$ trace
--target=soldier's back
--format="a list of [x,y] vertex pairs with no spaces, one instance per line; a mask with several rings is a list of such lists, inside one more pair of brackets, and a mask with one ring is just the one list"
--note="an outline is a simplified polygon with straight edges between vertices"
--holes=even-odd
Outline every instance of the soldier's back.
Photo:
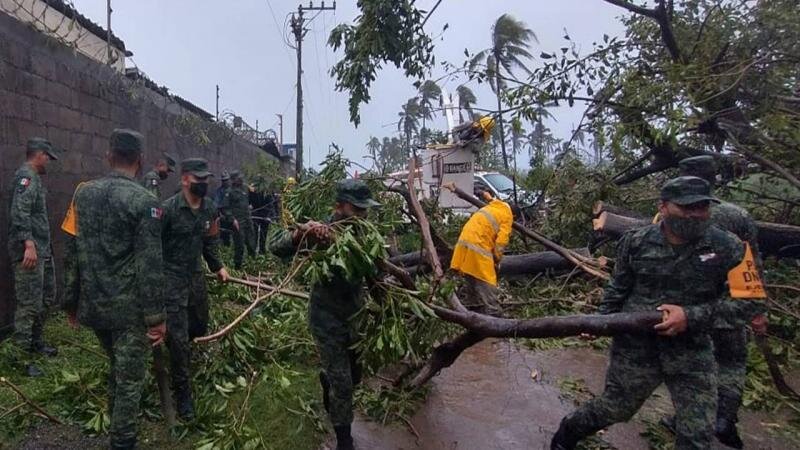
[[136,252],[143,250],[136,247],[141,241],[138,236],[148,232],[143,225],[143,218],[160,219],[161,211],[154,196],[134,180],[118,173],[113,173],[101,178],[84,184],[75,194],[78,230],[76,245],[80,267],[82,307],[80,311],[81,322],[97,328],[119,328],[130,322],[141,318],[141,311],[138,307],[137,294],[137,274],[140,269],[135,258]]

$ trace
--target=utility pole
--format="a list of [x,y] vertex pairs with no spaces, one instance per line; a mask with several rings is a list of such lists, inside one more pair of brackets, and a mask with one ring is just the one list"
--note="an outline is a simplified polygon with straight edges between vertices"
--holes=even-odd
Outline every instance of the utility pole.
[[112,34],[111,29],[111,17],[112,11],[111,4],[111,0],[107,0],[107,60],[107,65],[112,65],[112,55],[111,38]]
[[219,85],[216,85],[216,121],[219,122],[219,94],[220,88],[219,90]]
[[278,147],[279,145],[280,154],[282,155],[284,154],[283,143],[283,114],[276,114],[279,120],[279,140]]
[[308,6],[299,5],[297,15],[292,15],[291,22],[291,26],[295,39],[296,44],[295,48],[297,57],[296,98],[297,103],[296,120],[296,158],[295,171],[296,179],[299,181],[302,175],[303,167],[303,115],[302,70],[302,42],[307,30],[304,27],[305,24],[304,11],[335,11],[336,7],[335,0],[332,7],[326,6],[324,0],[320,6],[314,6],[310,0]]

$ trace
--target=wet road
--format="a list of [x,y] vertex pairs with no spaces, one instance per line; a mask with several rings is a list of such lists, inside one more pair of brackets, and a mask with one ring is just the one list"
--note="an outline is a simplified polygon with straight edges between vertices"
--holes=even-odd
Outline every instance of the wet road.
[[[601,393],[607,361],[605,353],[587,348],[574,348],[534,352],[503,341],[491,340],[470,349],[451,367],[434,379],[429,398],[410,421],[420,438],[402,425],[382,426],[362,418],[357,419],[353,428],[358,450],[375,449],[485,450],[490,449],[547,449],[561,418],[576,407],[572,400],[563,396],[558,383],[566,381],[578,386],[584,385],[593,393]],[[662,386],[630,423],[614,425],[602,436],[604,440],[618,449],[647,449],[647,443],[639,434],[646,429],[642,420],[656,421],[663,415],[673,413],[667,390]],[[778,419],[761,413],[745,412],[742,419],[741,428],[746,448],[783,450],[799,447],[769,435],[767,427]]]

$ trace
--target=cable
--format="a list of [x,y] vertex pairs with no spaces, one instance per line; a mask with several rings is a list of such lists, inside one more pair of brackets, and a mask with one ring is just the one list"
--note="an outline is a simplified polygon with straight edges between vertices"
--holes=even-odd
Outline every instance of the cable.
[[[272,7],[271,2],[270,0],[266,0],[266,3],[270,11],[274,23],[276,27],[276,32],[282,37],[281,29],[282,29],[278,23],[275,13]],[[285,54],[286,54],[290,61],[290,64],[294,64],[293,63],[291,59],[291,56],[286,48],[284,47]]]

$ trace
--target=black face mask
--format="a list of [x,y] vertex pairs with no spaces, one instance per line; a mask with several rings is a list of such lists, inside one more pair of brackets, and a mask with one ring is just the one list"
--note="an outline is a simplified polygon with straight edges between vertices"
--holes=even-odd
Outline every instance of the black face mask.
[[159,171],[158,174],[160,180],[166,180],[168,177],[168,172],[165,172]]
[[206,196],[208,187],[208,183],[190,183],[189,191],[194,195],[198,197],[202,198]]
[[683,239],[689,241],[695,241],[704,235],[710,225],[710,221],[702,219],[694,218],[664,217],[666,218],[664,220],[674,234]]

